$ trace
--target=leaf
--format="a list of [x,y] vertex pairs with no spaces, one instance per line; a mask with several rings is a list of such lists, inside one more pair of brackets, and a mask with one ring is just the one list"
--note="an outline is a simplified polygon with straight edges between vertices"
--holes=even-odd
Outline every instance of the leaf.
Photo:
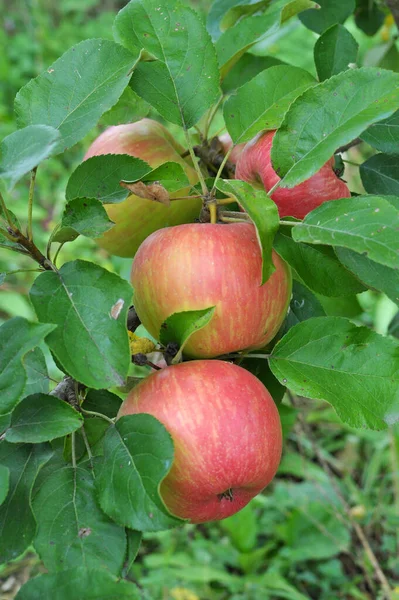
[[46,597],[55,600],[68,600],[72,598],[88,600],[120,600],[124,599],[133,600],[140,600],[140,595],[136,586],[132,583],[118,579],[103,569],[89,569],[80,566],[65,571],[49,574],[43,574],[29,580],[18,592],[15,600],[41,600]]
[[52,127],[44,125],[32,125],[16,131],[3,139],[0,145],[0,178],[4,180],[9,190],[12,189],[15,183],[53,153],[60,139],[60,135],[58,131]]
[[227,180],[219,179],[216,184],[217,189],[230,197],[235,199],[245,210],[249,215],[255,226],[262,256],[262,278],[261,285],[264,284],[275,270],[272,260],[272,249],[274,236],[279,226],[279,219],[277,207],[264,190],[256,189],[249,184],[245,182],[237,180]]
[[123,570],[122,576],[126,577],[130,571],[139,551],[142,539],[142,532],[126,528],[127,542],[127,554]]
[[176,192],[190,185],[188,178],[182,166],[175,162],[166,162],[153,170],[142,178],[142,182],[149,183],[154,182],[162,186],[170,193]]
[[243,54],[255,44],[265,40],[277,32],[281,23],[296,15],[299,12],[316,4],[307,0],[294,0],[290,2],[286,0],[273,0],[267,7],[263,15],[248,16],[240,20],[232,27],[228,29],[220,36],[216,43],[216,49],[222,78],[222,80]]
[[0,509],[0,563],[5,563],[15,559],[25,551],[31,543],[35,533],[36,525],[31,509],[30,503],[31,491],[37,475],[41,467],[50,459],[52,452],[50,446],[46,444],[33,445],[23,444],[10,444],[3,440],[0,444],[0,463],[9,469],[9,493]]
[[251,139],[262,130],[270,129],[278,129],[290,104],[304,91],[318,82],[305,70],[287,65],[278,65],[265,70],[238,89],[236,94],[232,96],[225,102],[223,110],[226,126],[235,144],[245,142]]
[[118,100],[129,81],[129,76],[137,58],[124,48],[112,41],[97,39],[91,39],[84,41],[69,49],[43,73],[24,86],[18,93],[15,100],[15,109],[19,126],[42,124],[51,126],[59,131],[62,138],[56,150],[61,152],[77,143],[98,121],[102,114],[112,107]]
[[369,287],[383,292],[394,302],[399,303],[399,274],[398,270],[390,268],[375,262],[366,257],[351,250],[343,248],[336,248],[335,251],[340,261],[344,265]]
[[38,443],[47,441],[64,436],[75,431],[82,426],[83,420],[81,414],[64,401],[54,396],[39,393],[27,397],[19,403],[12,413],[11,426],[7,431],[6,436],[6,441],[14,443]]
[[321,317],[307,320],[293,327],[275,347],[270,360],[271,370],[280,381],[296,393],[308,397],[326,400],[333,406],[342,421],[353,427],[364,427],[372,429],[383,429],[399,420],[399,344],[388,338],[384,337],[365,327],[357,327],[347,319],[336,317]]
[[283,179],[282,187],[293,187],[312,176],[329,160],[337,148],[353,140],[374,122],[387,117],[395,111],[399,103],[399,74],[375,68],[363,68],[345,71],[307,90],[296,100],[291,105],[280,128],[274,137],[271,155],[274,168]]
[[126,87],[118,101],[113,107],[102,116],[101,121],[104,125],[111,126],[135,122],[147,116],[150,110],[150,105],[138,96],[130,87]]
[[173,460],[173,442],[165,428],[151,415],[142,414],[125,416],[119,419],[114,427],[109,428],[104,441],[104,456],[96,477],[96,485],[101,509],[119,524],[140,531],[157,531],[175,526],[183,522],[168,513],[159,495],[160,484],[170,470]]
[[178,344],[179,350],[173,362],[178,362],[182,355],[185,345],[193,334],[210,323],[215,311],[215,307],[211,307],[200,310],[184,311],[172,314],[166,320],[161,326],[159,336],[161,344],[166,347],[169,343],[173,342]]
[[129,194],[128,190],[120,185],[120,181],[136,181],[140,179],[151,171],[151,167],[143,161],[137,158],[128,155],[112,154],[90,157],[76,168],[69,179],[66,190],[66,199],[71,200],[77,198],[94,198],[104,203],[116,203],[121,202],[126,199]]
[[399,109],[388,118],[371,125],[368,129],[361,134],[361,139],[379,151],[388,154],[399,154]]
[[62,227],[71,228],[80,234],[90,238],[95,238],[99,237],[113,227],[113,222],[109,219],[106,211],[100,201],[94,198],[76,198],[67,203],[62,219]]
[[89,390],[84,400],[83,407],[86,410],[98,412],[107,416],[110,418],[114,418],[118,412],[122,402],[121,398],[115,394],[107,390]]
[[294,240],[315,244],[327,244],[335,246],[341,246],[362,254],[379,263],[392,268],[399,268],[398,237],[397,233],[399,225],[399,212],[388,200],[378,196],[360,196],[350,199],[343,199],[326,202],[306,216],[303,222],[295,226],[292,233]]
[[363,292],[365,287],[345,268],[340,263],[333,251],[325,247],[313,247],[307,244],[299,243],[294,240],[290,237],[279,232],[274,239],[274,248],[278,253],[290,266],[294,273],[294,277],[305,285],[311,290],[320,294],[331,297],[338,297]]
[[16,317],[3,324],[0,328],[0,416],[9,412],[15,407],[22,395],[27,381],[27,376],[22,361],[23,357],[33,348],[39,344],[49,333],[55,329],[55,325],[31,323],[25,319],[20,317]]
[[234,65],[222,82],[222,89],[225,94],[233,91],[245,84],[261,72],[273,66],[285,64],[284,62],[274,57],[268,56],[257,56],[248,52],[243,54],[239,60]]
[[26,385],[24,391],[24,395],[26,396],[38,393],[48,393],[49,389],[49,375],[48,375],[46,363],[44,355],[42,351],[38,346],[25,355],[23,362],[27,377]]
[[87,568],[102,568],[116,575],[121,571],[126,550],[126,538],[124,530],[109,519],[96,504],[93,473],[86,463],[82,463],[75,469],[70,466],[57,470],[44,480],[33,501],[33,509],[37,524],[37,532],[34,545],[47,569],[57,571],[73,568],[83,565]]
[[230,27],[240,18],[248,14],[248,12],[257,11],[269,2],[267,0],[214,0],[207,17],[207,28],[212,37],[213,41],[216,41],[220,36],[222,32]]
[[356,63],[358,53],[359,45],[349,31],[342,25],[336,24],[325,31],[316,42],[314,49],[314,58],[319,80],[322,81],[330,77],[348,69],[350,63]]
[[158,60],[139,63],[133,74],[131,85],[134,91],[158,111],[165,119],[188,129],[197,123],[206,110],[213,104],[219,93],[219,75],[215,50],[208,33],[199,16],[190,8],[177,3],[164,0],[133,0],[118,13],[113,28],[119,42],[137,53],[142,49]]
[[357,0],[356,5],[355,18],[355,22],[358,28],[360,29],[369,36],[373,36],[383,24],[385,17],[385,13],[378,8],[374,0]]
[[[129,368],[130,358],[126,321],[128,308],[131,303],[132,290],[129,284],[118,276],[92,263],[76,260],[63,265],[58,272],[48,271],[38,276],[30,290],[30,298],[39,320],[56,322],[59,327],[46,338],[47,343],[68,374],[85,385],[97,389],[120,385],[124,382]],[[112,316],[112,311],[117,302],[120,308],[117,319]]]
[[8,467],[4,465],[0,464],[0,505],[3,503],[7,496],[9,489],[9,483],[10,473]]
[[360,174],[363,185],[366,191],[371,194],[383,194],[399,196],[399,157],[382,154],[378,154],[371,157],[360,165]]
[[337,23],[342,23],[355,11],[355,0],[334,0],[332,3],[331,0],[317,0],[320,7],[319,9],[311,9],[302,13],[299,18],[308,29],[320,34],[333,25]]

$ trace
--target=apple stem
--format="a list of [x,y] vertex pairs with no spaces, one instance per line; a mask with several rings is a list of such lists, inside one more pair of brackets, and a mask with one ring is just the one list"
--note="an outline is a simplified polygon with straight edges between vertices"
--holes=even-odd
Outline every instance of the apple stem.
[[233,198],[229,197],[228,198],[220,199],[216,199],[216,204],[219,206],[232,204],[233,203],[237,201]]
[[187,144],[188,148],[192,161],[194,167],[197,173],[198,177],[200,183],[203,197],[208,195],[208,190],[203,174],[201,170],[194,152],[190,137],[187,130],[185,128],[184,130]]
[[216,224],[218,219],[217,205],[214,203],[210,203],[208,206],[210,214],[210,220],[211,224]]

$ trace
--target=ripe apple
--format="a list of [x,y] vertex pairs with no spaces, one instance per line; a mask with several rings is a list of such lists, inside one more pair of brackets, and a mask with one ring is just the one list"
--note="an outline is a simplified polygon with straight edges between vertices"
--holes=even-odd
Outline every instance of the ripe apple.
[[[333,169],[334,163],[333,156],[319,171],[307,180],[292,189],[282,188],[277,188],[271,197],[278,206],[280,217],[291,216],[302,219],[310,212],[326,201],[342,198],[350,198],[351,194],[346,184],[336,176]],[[264,187],[268,192],[280,179],[272,166],[270,155],[275,130],[260,134],[246,144],[239,157],[236,168],[235,178],[246,181],[258,187]]]
[[[105,207],[110,218],[115,223],[114,227],[96,240],[99,246],[105,249],[112,254],[124,257],[133,257],[142,241],[150,234],[158,229],[167,226],[190,222],[198,217],[201,207],[200,199],[175,201],[169,206],[130,194],[125,201],[117,204],[107,204]],[[92,144],[86,153],[84,160],[94,156],[105,154],[128,154],[146,161],[154,169],[165,162],[172,161],[182,165],[190,182],[194,184],[198,181],[196,171],[180,155],[185,152],[172,135],[162,124],[150,119],[143,119],[138,122],[110,127],[101,134]],[[189,195],[189,187],[170,196],[174,198]]]
[[166,506],[172,514],[195,523],[224,519],[240,510],[272,480],[278,468],[282,447],[282,436],[279,414],[271,396],[262,383],[253,375],[241,367],[219,360],[199,360],[168,367],[151,375],[133,389],[122,405],[118,417],[140,413],[151,414],[161,422],[170,433],[174,442],[175,456],[171,470],[161,484],[160,492]]
[[292,283],[290,269],[274,251],[273,260],[276,270],[264,285],[260,286],[262,261],[254,225],[249,223],[207,224],[188,224],[159,230],[147,238],[138,250],[133,262],[131,277],[134,293],[133,303],[140,320],[148,331],[158,340],[162,323],[174,313],[216,307],[210,323],[192,335],[184,348],[185,355],[195,358],[209,358],[236,351],[263,347],[275,336],[286,314],[291,295]]

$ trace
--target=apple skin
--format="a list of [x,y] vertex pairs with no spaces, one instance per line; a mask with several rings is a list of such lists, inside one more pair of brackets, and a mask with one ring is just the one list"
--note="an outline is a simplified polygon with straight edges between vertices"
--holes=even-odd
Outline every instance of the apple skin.
[[[243,144],[237,144],[233,149],[228,159],[232,164],[236,165],[241,154],[246,144],[242,143]],[[229,151],[233,144],[231,136],[227,133],[225,133],[221,135],[220,134],[219,139],[222,145],[224,156]]]
[[[271,197],[278,207],[280,217],[290,216],[302,219],[310,212],[326,201],[351,197],[350,191],[346,184],[336,176],[333,170],[334,158],[332,157],[319,171],[307,180],[292,188],[278,188]],[[272,167],[270,155],[275,131],[269,131],[257,136],[246,145],[239,156],[236,168],[235,178],[245,181],[269,191],[280,179]]]
[[[168,367],[151,375],[133,389],[122,405],[117,417],[141,413],[150,414],[159,420],[170,433],[174,442],[175,456],[171,470],[161,484],[160,491],[166,506],[172,514],[195,523],[224,519],[240,510],[269,484],[276,472],[281,458],[282,438],[280,418],[273,399],[262,383],[253,375],[239,366],[219,360],[199,360]],[[231,490],[231,498],[221,495]]]
[[[191,222],[198,216],[201,209],[201,199],[175,201],[168,206],[132,194],[121,203],[104,205],[110,218],[115,224],[113,228],[95,240],[100,247],[115,255],[123,257],[133,257],[142,241],[153,232],[163,227]],[[146,161],[154,169],[167,161],[173,161],[182,165],[190,182],[195,184],[198,180],[195,170],[180,156],[185,150],[176,141],[171,134],[162,124],[150,119],[143,119],[138,122],[110,127],[101,134],[92,144],[86,153],[84,160],[94,156],[106,154],[128,154]],[[170,196],[174,198],[188,195],[190,190],[186,188]]]
[[134,293],[133,301],[137,314],[145,327],[157,340],[163,322],[174,313],[217,306],[210,323],[192,335],[185,346],[184,355],[195,358],[210,358],[236,351],[263,347],[275,336],[286,314],[291,296],[292,283],[290,267],[273,251],[273,260],[276,270],[264,285],[260,287],[262,262],[261,253],[254,226],[250,223],[214,224],[183,224],[182,225],[157,231],[147,238],[138,251],[133,262],[131,277]]

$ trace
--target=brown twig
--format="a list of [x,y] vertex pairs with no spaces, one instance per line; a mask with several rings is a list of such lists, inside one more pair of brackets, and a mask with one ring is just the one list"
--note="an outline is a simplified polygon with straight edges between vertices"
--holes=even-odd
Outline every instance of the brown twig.
[[360,144],[363,141],[359,138],[356,138],[347,144],[340,147],[336,150],[336,153],[343,153],[350,149],[351,148]]

